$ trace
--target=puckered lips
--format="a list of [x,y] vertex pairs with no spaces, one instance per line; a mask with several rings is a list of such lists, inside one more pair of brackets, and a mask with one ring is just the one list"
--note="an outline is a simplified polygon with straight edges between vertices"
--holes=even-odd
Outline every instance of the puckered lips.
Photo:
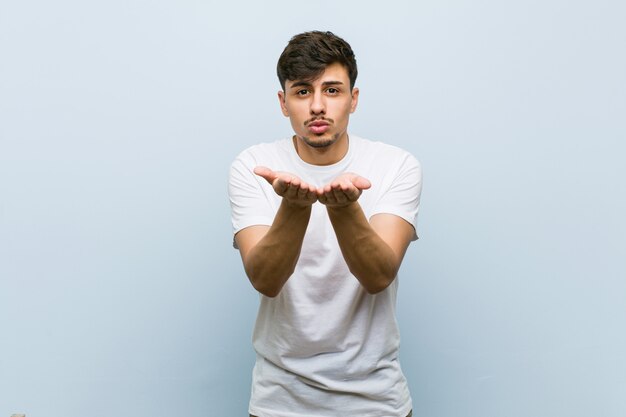
[[321,134],[325,133],[329,128],[330,130],[330,123],[328,120],[324,119],[314,119],[309,121],[308,120],[305,124],[305,125],[309,130],[310,131],[315,134]]

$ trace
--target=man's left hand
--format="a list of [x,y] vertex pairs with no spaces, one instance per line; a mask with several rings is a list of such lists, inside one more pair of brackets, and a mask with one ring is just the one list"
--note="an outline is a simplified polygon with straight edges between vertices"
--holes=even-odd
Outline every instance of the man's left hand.
[[371,185],[370,181],[354,173],[344,173],[328,184],[323,187],[318,188],[317,193],[319,202],[329,207],[339,208],[347,206],[358,200],[363,190],[369,189]]

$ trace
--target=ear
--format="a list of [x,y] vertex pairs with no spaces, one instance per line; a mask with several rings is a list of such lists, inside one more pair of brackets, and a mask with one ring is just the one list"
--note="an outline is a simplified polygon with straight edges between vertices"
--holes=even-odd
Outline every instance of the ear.
[[359,93],[359,89],[355,87],[352,90],[351,96],[352,96],[351,102],[351,106],[350,113],[352,113],[356,110],[358,102]]
[[285,92],[281,90],[279,91],[278,92],[278,97],[281,109],[282,112],[284,116],[289,117],[289,114],[286,106],[285,99]]

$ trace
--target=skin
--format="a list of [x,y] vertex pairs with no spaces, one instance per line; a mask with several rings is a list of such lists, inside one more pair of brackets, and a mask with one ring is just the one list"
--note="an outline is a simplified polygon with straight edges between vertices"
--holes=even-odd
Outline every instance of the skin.
[[[341,160],[348,150],[348,140],[347,129],[350,115],[355,111],[358,103],[359,91],[357,87],[350,90],[350,82],[345,68],[337,63],[328,66],[318,79],[311,81],[293,81],[287,80],[285,84],[285,91],[279,91],[278,96],[281,109],[284,116],[289,117],[294,133],[294,144],[300,156],[305,162],[316,165],[326,165],[333,164]],[[319,134],[312,132],[309,127],[313,121],[323,121],[329,124],[327,132]]]
[[[235,236],[247,275],[255,289],[269,297],[276,297],[293,272],[299,257],[311,213],[311,206],[317,202],[325,205],[343,256],[352,274],[357,278],[368,293],[373,294],[380,292],[393,282],[414,232],[413,226],[400,217],[389,214],[377,214],[368,221],[358,201],[363,192],[371,187],[369,180],[355,173],[343,173],[328,184],[318,187],[306,183],[293,173],[273,171],[270,167],[258,167],[253,172],[265,179],[282,199],[279,209],[271,226],[251,226],[240,231]],[[285,90],[278,93],[281,110],[290,120],[294,133],[294,145],[301,159],[313,165],[329,165],[339,161],[347,154],[349,140],[347,130],[350,114],[356,110],[359,92],[356,87],[351,90],[347,71],[341,64],[330,64],[317,79],[308,82],[287,80]],[[316,124],[324,124],[321,128],[312,127]]]

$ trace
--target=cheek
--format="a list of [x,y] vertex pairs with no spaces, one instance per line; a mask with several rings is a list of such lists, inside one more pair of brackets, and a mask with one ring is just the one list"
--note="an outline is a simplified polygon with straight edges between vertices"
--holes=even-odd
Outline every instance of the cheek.
[[343,104],[343,107],[346,112],[351,112],[353,106],[353,102],[351,99],[347,99]]
[[290,122],[294,130],[297,130],[302,128],[305,121],[305,118],[298,114],[297,113],[291,112],[289,115]]
[[308,114],[308,109],[305,107],[307,106],[299,105],[299,103],[293,104],[295,103],[291,103],[285,106],[285,107],[291,118],[298,119],[302,119],[302,118],[307,116]]
[[336,109],[338,110],[337,115],[339,119],[344,119],[344,120],[349,118],[350,113],[352,113],[352,107],[351,102],[350,102],[343,104],[340,108]]

